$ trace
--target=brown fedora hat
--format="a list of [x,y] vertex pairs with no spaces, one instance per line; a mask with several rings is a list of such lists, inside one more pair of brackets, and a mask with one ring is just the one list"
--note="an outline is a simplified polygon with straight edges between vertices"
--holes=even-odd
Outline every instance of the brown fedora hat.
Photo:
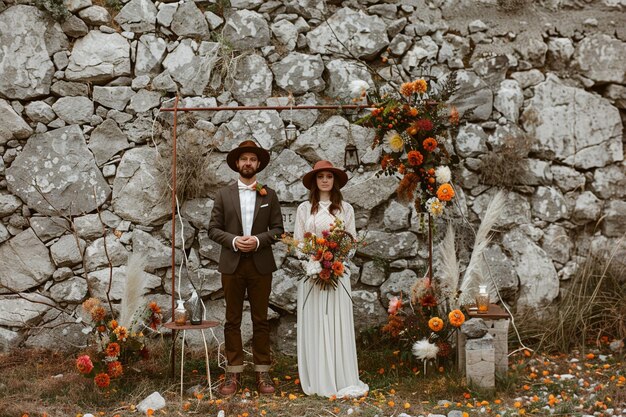
[[330,161],[322,160],[317,162],[312,170],[303,176],[302,181],[304,185],[307,189],[311,189],[312,183],[315,179],[317,173],[323,171],[328,171],[334,174],[335,180],[339,189],[343,187],[348,182],[348,177],[345,171],[341,169],[334,167]]
[[241,154],[248,152],[256,154],[258,158],[260,163],[259,168],[257,172],[262,171],[268,164],[270,159],[270,155],[268,151],[264,149],[257,145],[253,140],[247,140],[242,142],[235,148],[228,153],[226,159],[228,165],[233,171],[239,172],[237,168],[236,162],[239,158]]

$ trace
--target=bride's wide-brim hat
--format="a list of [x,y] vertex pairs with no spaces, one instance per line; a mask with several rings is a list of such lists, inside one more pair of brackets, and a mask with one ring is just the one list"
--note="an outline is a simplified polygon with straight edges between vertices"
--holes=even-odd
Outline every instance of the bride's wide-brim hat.
[[247,140],[242,142],[235,148],[228,153],[226,159],[228,166],[234,171],[239,172],[237,167],[236,162],[239,158],[241,154],[248,152],[256,154],[259,160],[260,164],[257,172],[262,171],[268,164],[270,159],[270,155],[268,151],[264,149],[257,145],[253,140]]
[[328,171],[334,174],[336,184],[339,189],[346,185],[348,180],[348,176],[345,171],[339,168],[334,167],[330,161],[322,160],[317,162],[312,170],[303,176],[302,181],[304,185],[307,189],[311,189],[312,185],[317,173],[323,171]]

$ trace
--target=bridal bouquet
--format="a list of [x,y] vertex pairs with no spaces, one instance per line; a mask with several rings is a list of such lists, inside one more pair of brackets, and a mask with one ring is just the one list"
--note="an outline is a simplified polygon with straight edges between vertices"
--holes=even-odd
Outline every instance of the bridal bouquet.
[[363,242],[353,237],[350,233],[346,231],[343,222],[339,219],[335,219],[328,230],[324,230],[320,237],[308,232],[304,234],[303,240],[299,241],[290,236],[284,236],[282,240],[292,250],[298,251],[308,257],[305,267],[307,278],[323,290],[336,289],[340,283],[339,278],[344,275],[345,261]]

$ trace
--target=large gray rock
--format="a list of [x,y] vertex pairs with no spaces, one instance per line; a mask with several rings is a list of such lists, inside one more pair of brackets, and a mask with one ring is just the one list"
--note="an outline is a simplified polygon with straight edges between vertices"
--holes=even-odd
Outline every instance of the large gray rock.
[[[175,248],[182,248],[184,239],[184,248],[189,249],[194,242],[196,231],[195,229],[187,219],[176,216],[175,221]],[[168,220],[161,229],[162,236],[168,241],[167,244],[171,250],[172,236],[172,220]]]
[[386,272],[384,266],[380,262],[368,261],[363,265],[360,280],[364,284],[374,286],[378,286],[382,284],[386,279]]
[[385,176],[375,179],[375,174],[370,171],[360,175],[356,175],[348,183],[342,191],[343,196],[346,201],[350,201],[355,207],[359,207],[368,210],[370,210],[388,200],[391,195],[395,192],[398,184],[398,179],[393,176]]
[[[573,167],[586,169],[603,166],[623,159],[622,133],[623,129],[618,109],[614,107],[605,99],[577,88],[566,86],[555,76],[550,74],[545,81],[535,88],[535,94],[522,116],[524,128],[533,137],[537,138],[533,148],[547,159],[555,159]],[[579,110],[588,109],[584,113]]]
[[290,51],[295,49],[298,36],[298,31],[295,25],[287,20],[283,19],[273,23],[271,26],[271,30],[274,37]]
[[78,13],[79,17],[87,24],[91,26],[107,25],[110,23],[111,17],[107,9],[101,6],[96,5],[92,5],[82,10]]
[[60,97],[52,106],[52,108],[59,118],[69,125],[89,123],[94,113],[94,106],[92,101],[86,97],[78,96],[80,97]]
[[590,185],[591,190],[599,197],[603,199],[614,198],[622,198],[626,197],[626,162],[622,161],[621,163],[612,165],[602,168],[596,169],[593,176],[593,180]]
[[0,296],[0,326],[13,327],[27,327],[36,323],[43,313],[45,313],[50,307],[48,306],[55,302],[37,293],[24,293],[17,295]]
[[[214,137],[215,144],[220,151],[224,152],[228,152],[238,146],[238,144],[245,140],[253,139],[263,148],[269,150],[277,150],[283,148],[285,141],[284,128],[284,124],[277,111],[273,110],[247,110],[237,112],[233,119],[219,128]],[[228,175],[231,173],[221,171],[223,174]],[[223,156],[220,161],[224,160]]]
[[353,288],[351,295],[353,304],[354,327],[357,332],[368,329],[377,328],[387,321],[388,314],[386,310],[380,302],[378,293],[375,291],[367,289],[354,290]]
[[152,34],[144,34],[138,39],[136,54],[134,71],[136,76],[150,74],[159,74],[161,63],[166,54],[167,43],[164,39]]
[[0,13],[0,45],[3,45],[3,53],[0,57],[0,95],[12,99],[26,100],[48,94],[54,71],[54,66],[50,57],[55,53],[68,47],[68,41],[58,24],[47,18],[45,13],[32,6],[18,4]]
[[5,329],[0,327],[0,352],[7,352],[7,353],[11,351],[18,346],[20,339],[20,334],[17,332]]
[[447,63],[449,68],[456,69],[464,68],[464,61],[470,51],[470,40],[461,36],[449,33],[445,35],[443,43],[439,51],[437,61],[440,63]]
[[233,75],[233,84],[230,90],[235,98],[245,106],[262,105],[272,92],[272,87],[273,75],[264,58],[258,55],[251,54],[244,56],[238,60],[236,68]]
[[[100,268],[106,267],[110,264],[115,267],[125,264],[128,258],[129,252],[124,246],[112,233],[105,236],[94,241],[85,249],[84,256],[86,270],[89,272],[94,271]],[[105,239],[106,241],[106,252],[105,249]]]
[[418,41],[414,42],[412,46],[404,56],[401,62],[403,68],[404,68],[412,74],[419,70],[424,65],[435,64],[439,51],[439,47],[435,41],[429,36],[423,36]]
[[541,314],[541,309],[549,306],[559,293],[559,280],[554,266],[548,255],[527,236],[517,229],[504,235],[503,240],[504,248],[512,255],[516,272],[520,281],[520,288],[517,309],[518,313],[524,311],[535,312],[537,316]]
[[29,329],[27,335],[28,339],[24,343],[24,347],[28,348],[45,349],[50,349],[54,346],[55,351],[60,351],[69,354],[74,354],[76,347],[83,347],[86,343],[86,337],[83,331],[85,328],[85,323],[76,323],[76,317],[64,312],[60,312],[55,309],[50,309],[41,317],[41,326],[36,326]]
[[567,232],[566,229],[559,225],[555,224],[552,224],[544,230],[544,234],[542,240],[542,249],[550,256],[552,260],[561,264],[566,264],[570,257],[574,245]]
[[392,200],[389,205],[385,210],[384,214],[383,223],[387,230],[393,231],[404,230],[408,229],[410,225],[411,209],[405,204]]
[[[502,250],[499,245],[491,245],[484,251],[484,262],[481,266],[482,276],[491,286],[496,285],[502,299],[512,299],[515,295],[519,287],[518,279],[511,260]],[[495,301],[497,295],[491,288],[490,293]]]
[[51,85],[51,93],[56,96],[62,97],[67,96],[89,96],[89,87],[87,83],[71,82],[60,80]]
[[599,83],[615,82],[621,84],[626,84],[626,72],[623,65],[626,60],[626,42],[621,41],[608,35],[599,33],[585,37],[577,46],[573,56],[573,63],[580,71],[583,75],[592,80]]
[[458,89],[449,101],[454,104],[457,108],[461,117],[468,117],[470,121],[479,121],[486,120],[491,116],[493,101],[493,92],[485,82],[472,71],[467,71],[461,70],[457,72]]
[[622,237],[626,232],[626,202],[618,200],[611,200],[606,205],[604,209],[604,220],[602,226],[603,234],[610,237]]
[[270,44],[270,30],[267,22],[261,14],[250,10],[238,10],[227,17],[222,33],[226,41],[235,48],[241,50],[246,49],[259,48]]
[[79,264],[84,259],[82,255],[85,249],[86,245],[85,241],[81,239],[78,239],[78,245],[77,240],[73,235],[66,235],[62,237],[50,247],[50,252],[54,262],[57,267],[72,266]]
[[[506,203],[502,213],[496,223],[496,227],[510,227],[510,226],[527,224],[531,222],[531,205],[526,197],[516,192],[508,192],[506,195]],[[495,194],[497,190],[491,190],[478,196],[477,196],[472,205],[472,210],[481,218],[483,218],[484,213]]]
[[301,180],[303,172],[307,172],[310,168],[309,164],[294,152],[289,149],[285,149],[276,157],[272,161],[272,162],[262,174],[263,181],[276,191],[281,202],[300,202],[308,199],[308,191],[303,185]]
[[131,114],[140,113],[145,113],[152,109],[160,106],[161,94],[156,91],[150,91],[145,89],[141,89],[132,97],[128,106],[127,107],[127,112]]
[[155,151],[150,148],[141,147],[132,149],[125,153],[118,167],[115,179],[113,183],[113,195],[112,202],[115,212],[126,220],[145,225],[152,225],[165,222],[170,213],[167,199],[162,197],[159,185],[161,175],[158,170],[155,158],[157,158]]
[[62,235],[71,230],[69,223],[66,219],[56,216],[47,216],[43,217],[30,217],[30,224],[34,232],[41,241],[46,242]]
[[297,305],[297,293],[298,280],[305,279],[306,276],[299,260],[289,258],[286,262],[280,269],[273,274],[272,285],[272,291],[270,295],[270,303],[290,313],[295,314]]
[[322,77],[324,69],[324,64],[320,55],[310,55],[297,52],[292,52],[281,60],[271,65],[277,85],[282,88],[294,94],[302,94],[311,91],[317,92],[322,91],[325,87],[325,83]]
[[[182,216],[191,222],[196,228],[201,229],[208,230],[208,226],[213,206],[213,201],[209,198],[196,198],[198,199],[186,200],[183,204],[181,210]],[[273,183],[271,187],[275,187]]]
[[135,93],[131,87],[121,86],[115,86],[109,87],[95,86],[93,92],[93,100],[98,103],[106,107],[117,110],[123,111],[131,98]]
[[505,117],[511,122],[516,123],[519,117],[519,113],[523,103],[524,98],[522,90],[517,81],[513,80],[504,80],[500,85],[499,89],[496,94],[494,102],[494,107]]
[[24,291],[37,286],[44,282],[51,277],[55,269],[49,255],[48,250],[42,242],[38,239],[33,230],[29,228],[8,241],[0,244],[0,293],[5,293],[14,291],[19,292]]
[[366,239],[367,245],[359,249],[358,253],[366,256],[380,258],[387,260],[393,260],[402,258],[415,257],[418,252],[417,236],[411,232],[389,233],[371,230],[367,232]]
[[577,196],[571,217],[574,222],[578,224],[584,224],[598,220],[602,210],[602,201],[595,196],[591,191],[586,191]]
[[88,146],[95,158],[97,165],[101,166],[109,160],[112,156],[125,149],[129,148],[129,145],[126,134],[122,132],[115,121],[111,119],[107,119],[101,124],[97,126],[91,134],[90,141]]
[[[165,268],[171,266],[171,258],[172,254],[170,244],[166,244],[150,234],[139,229],[134,229],[132,233],[133,252],[141,254],[146,257],[146,270],[153,273],[156,269]],[[180,250],[176,250],[176,257],[178,260],[182,259],[182,253]]]
[[201,10],[196,5],[194,1],[180,3],[174,15],[170,27],[173,32],[180,37],[195,38],[199,38],[203,39],[208,37],[209,33],[208,23],[204,17]]
[[288,3],[288,11],[291,13],[296,13],[306,19],[311,19],[311,18],[320,20],[324,18],[327,14],[326,2],[322,2],[315,0],[290,0]]
[[579,173],[578,171],[573,168],[567,166],[561,165],[557,165],[553,164],[551,167],[551,172],[555,183],[560,189],[564,193],[575,189],[582,188],[585,184],[586,181],[584,176]]
[[567,206],[564,198],[561,192],[557,189],[553,187],[544,187],[542,186],[537,188],[532,198],[532,206],[533,214],[544,220],[552,222],[556,221],[562,218],[566,218],[568,214]]
[[459,155],[463,157],[475,157],[485,153],[488,151],[487,144],[488,135],[484,132],[483,128],[478,125],[469,123],[460,127],[456,140],[455,139],[456,150]]
[[27,138],[32,134],[33,130],[14,110],[6,100],[0,99],[0,146],[5,144],[9,141],[15,139],[23,139]]
[[67,80],[97,81],[97,82],[110,80],[117,77],[130,75],[130,49],[128,41],[118,33],[106,34],[96,30],[92,30],[85,36],[77,40],[73,48],[65,74]]
[[185,95],[204,95],[204,90],[210,81],[212,71],[218,59],[218,54],[220,47],[219,43],[202,41],[199,48],[194,47],[195,42],[191,39],[183,39],[179,45],[171,52],[167,56],[163,61],[163,66],[174,80],[180,84],[180,92]]
[[81,303],[87,295],[88,289],[87,281],[81,277],[74,277],[54,285],[49,289],[51,298],[57,302],[70,303]]
[[361,10],[357,11],[344,7],[335,12],[325,23],[320,25],[306,35],[309,48],[313,53],[328,54],[338,51],[348,54],[352,54],[359,58],[367,59],[372,58],[389,45],[385,22],[379,16],[369,16]]
[[548,47],[542,39],[539,33],[527,31],[529,32],[524,32],[517,38],[517,42],[515,42],[514,47],[520,54],[523,60],[527,61],[535,67],[542,67],[544,64]]
[[327,121],[322,124],[317,124],[301,134],[292,145],[290,148],[299,154],[313,164],[320,160],[328,160],[332,162],[334,166],[342,167],[344,163],[345,147],[351,135],[358,150],[362,162],[368,159],[372,159],[377,162],[377,158],[378,154],[371,150],[371,145],[374,133],[373,130],[359,126],[350,124],[347,120],[340,116],[332,116]]
[[461,327],[461,332],[470,339],[480,338],[487,334],[489,330],[483,319],[479,318],[471,318],[463,323]]
[[350,86],[351,81],[358,80],[366,81],[373,88],[374,83],[368,70],[363,64],[353,61],[342,59],[335,59],[330,61],[326,65],[326,69],[328,73],[328,84],[326,90],[326,95],[340,99],[346,100],[352,98]]
[[27,104],[25,108],[25,112],[29,119],[35,122],[40,122],[45,124],[49,123],[57,117],[50,105],[43,101],[34,101]]
[[115,17],[115,21],[126,31],[138,33],[150,32],[154,31],[156,22],[157,10],[153,2],[149,0],[132,0],[125,4],[125,5]]
[[[31,208],[43,214],[51,215],[58,214],[57,210],[62,213],[75,215],[80,213],[93,211],[107,200],[111,191],[87,147],[82,132],[78,126],[74,125],[37,135],[34,140],[28,141],[24,148],[7,171],[6,177],[10,191],[21,198]],[[46,200],[41,196],[40,192],[46,195]],[[77,199],[76,196],[85,196]]]
[[382,302],[386,305],[393,296],[400,297],[404,295],[410,294],[410,290],[412,286],[418,278],[415,272],[408,269],[406,269],[400,272],[395,272],[391,273],[388,279],[381,285],[380,290]]

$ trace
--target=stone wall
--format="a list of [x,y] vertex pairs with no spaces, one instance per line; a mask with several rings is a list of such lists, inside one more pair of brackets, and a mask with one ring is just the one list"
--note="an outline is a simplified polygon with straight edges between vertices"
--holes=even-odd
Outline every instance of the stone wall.
[[[463,161],[454,176],[458,189],[457,227],[464,227],[463,217],[476,226],[497,188],[485,182],[488,156],[520,148],[523,175],[505,179],[509,204],[486,256],[502,293],[517,310],[549,309],[586,257],[620,251],[616,259],[623,262],[626,221],[626,183],[623,146],[626,97],[624,0],[518,2],[520,9],[504,7],[513,2],[490,0],[299,0],[277,1],[245,0],[184,2],[123,1],[121,11],[109,10],[86,0],[65,0],[69,15],[61,24],[25,1],[0,0],[0,299],[0,346],[62,346],[85,343],[73,312],[87,296],[104,296],[109,275],[106,243],[113,270],[112,300],[119,303],[128,254],[133,251],[148,255],[148,291],[170,314],[170,202],[162,198],[163,178],[154,145],[162,146],[171,135],[171,114],[158,113],[178,92],[182,106],[284,105],[290,91],[298,104],[349,103],[348,82],[358,78],[374,83],[372,75],[355,57],[370,64],[381,76],[398,81],[398,71],[408,80],[420,76],[426,66],[434,76],[457,70],[460,87],[453,99],[466,120],[449,146]],[[236,178],[225,164],[225,154],[243,139],[251,137],[272,152],[272,161],[259,180],[277,189],[288,229],[292,225],[295,206],[307,196],[299,177],[322,157],[341,167],[347,138],[351,134],[359,150],[363,166],[352,174],[343,196],[356,208],[358,230],[368,230],[369,247],[357,256],[352,276],[356,322],[361,329],[385,320],[387,297],[407,291],[414,280],[425,272],[428,253],[419,219],[413,209],[394,201],[395,179],[374,177],[380,152],[370,149],[373,132],[353,124],[353,114],[295,111],[203,112],[183,119],[181,130],[200,132],[208,194],[185,201],[180,210],[185,226],[185,246],[178,242],[177,263],[187,254],[192,274],[183,273],[181,293],[189,296],[189,275],[199,283],[211,318],[221,321],[225,313],[216,266],[219,247],[206,236],[214,190]],[[275,275],[271,304],[277,349],[294,354],[297,264],[279,243],[275,254],[282,267]],[[283,128],[292,120],[300,132],[294,143],[286,143]],[[251,334],[249,319],[244,317],[246,338]],[[444,228],[440,222],[435,239],[440,239]]]

